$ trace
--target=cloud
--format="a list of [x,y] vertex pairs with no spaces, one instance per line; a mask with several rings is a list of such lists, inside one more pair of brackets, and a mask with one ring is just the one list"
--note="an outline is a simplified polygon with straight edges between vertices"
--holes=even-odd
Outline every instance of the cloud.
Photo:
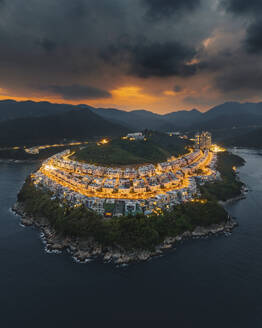
[[222,3],[226,10],[235,14],[235,15],[246,16],[249,18],[246,32],[246,36],[245,40],[243,44],[247,52],[253,53],[257,53],[262,52],[262,43],[261,39],[262,27],[262,21],[261,17],[262,11],[262,0],[248,0],[250,1],[242,0],[223,0]]
[[45,38],[39,41],[36,41],[36,45],[37,44],[42,48],[48,53],[55,51],[55,50],[57,47],[57,43],[49,39]]
[[[0,12],[0,38],[1,42],[0,63],[0,87],[8,91],[9,95],[26,98],[37,97],[56,101],[85,99],[89,99],[92,104],[104,102],[113,106],[128,106],[131,97],[125,102],[123,94],[128,91],[125,87],[134,86],[143,91],[136,93],[131,106],[135,107],[135,99],[140,99],[142,104],[150,104],[151,97],[163,97],[160,108],[184,108],[187,102],[182,103],[184,97],[197,94],[201,99],[205,99],[204,88],[208,83],[212,89],[212,95],[239,93],[240,97],[259,91],[257,87],[252,86],[252,75],[262,67],[260,35],[262,31],[262,25],[260,21],[262,1],[220,0],[84,0],[47,0],[43,1],[29,0],[24,2],[20,0],[0,1],[4,6]],[[121,90],[121,96],[114,97],[113,90]],[[219,1],[223,3],[223,11],[216,6]],[[233,76],[240,76],[241,71],[241,85]],[[157,109],[157,99],[151,101]],[[146,101],[142,100],[141,93],[146,96]],[[223,88],[223,79],[228,87]],[[167,91],[172,96],[164,97]],[[163,106],[165,100],[167,105]]]
[[130,73],[140,77],[146,78],[154,76],[162,77],[173,76],[187,76],[194,75],[196,71],[196,65],[187,65],[186,63],[192,59],[196,53],[194,49],[187,47],[180,43],[173,41],[175,42],[158,43],[158,42],[136,46],[133,50],[131,61],[131,69]]
[[97,88],[90,86],[74,84],[73,85],[61,86],[55,85],[47,87],[46,89],[50,90],[56,94],[62,96],[63,99],[72,100],[91,99],[110,98],[111,94],[107,91]]
[[255,66],[251,63],[246,63],[246,66],[240,67],[234,66],[226,70],[215,78],[215,85],[224,93],[241,94],[240,92],[242,91],[242,96],[246,97],[254,95],[261,91],[262,79],[262,65]]
[[196,72],[197,65],[188,64],[193,59],[196,54],[196,50],[192,47],[189,47],[178,41],[166,42],[151,42],[145,39],[142,39],[133,41],[128,38],[121,44],[115,45],[109,47],[103,52],[102,57],[105,61],[112,63],[114,65],[119,65],[123,60],[127,62],[127,72],[128,74],[142,78],[158,77],[179,76],[187,77],[195,74]]
[[259,18],[256,22],[250,25],[247,30],[247,34],[245,42],[245,46],[247,51],[251,53],[261,53],[262,51],[262,37],[261,39],[262,31],[262,20]]
[[190,12],[196,9],[200,4],[200,0],[143,0],[148,9],[147,12],[147,16],[152,19],[160,19],[165,18],[171,16],[175,14],[181,14],[181,12]]
[[179,85],[175,85],[174,87],[174,91],[177,92],[177,93],[182,91],[183,89],[183,87]]
[[222,0],[221,2],[222,4],[226,9],[227,10],[236,14],[241,14],[245,15],[251,13],[255,13],[255,14],[262,10],[262,4],[260,0]]
[[213,106],[216,102],[212,99],[207,98],[209,97],[193,96],[188,96],[184,98],[184,102],[193,106],[209,106],[207,107]]

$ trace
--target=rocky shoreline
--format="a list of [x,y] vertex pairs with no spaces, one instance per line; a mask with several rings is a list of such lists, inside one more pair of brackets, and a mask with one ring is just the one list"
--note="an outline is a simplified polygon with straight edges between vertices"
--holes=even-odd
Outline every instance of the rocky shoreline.
[[193,231],[186,231],[182,234],[175,237],[167,237],[162,244],[156,247],[154,251],[141,250],[131,251],[129,252],[119,247],[103,247],[92,239],[84,240],[77,238],[64,237],[56,232],[50,225],[46,218],[40,217],[35,218],[26,214],[21,203],[16,203],[12,209],[15,213],[21,216],[21,223],[25,226],[35,226],[41,231],[43,240],[46,245],[46,251],[51,252],[61,252],[65,250],[69,252],[74,259],[79,262],[84,263],[94,258],[100,258],[105,262],[111,262],[118,265],[149,260],[150,258],[161,255],[165,250],[173,248],[180,242],[187,239],[197,239],[223,233],[230,233],[238,224],[230,215],[225,223],[221,224],[210,225],[209,227],[198,227]]

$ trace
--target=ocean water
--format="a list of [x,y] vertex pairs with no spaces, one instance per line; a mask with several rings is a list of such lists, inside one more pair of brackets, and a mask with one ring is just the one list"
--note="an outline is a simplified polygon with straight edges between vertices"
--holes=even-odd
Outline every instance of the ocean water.
[[66,254],[46,254],[38,231],[33,228],[25,228],[20,225],[18,216],[14,215],[10,210],[16,199],[17,194],[26,176],[36,167],[32,164],[0,164],[0,327],[7,328],[25,327],[29,328],[48,327],[174,327],[186,328],[197,327],[205,328],[218,327],[262,328],[262,153],[249,150],[236,150],[237,153],[246,159],[246,165],[240,169],[240,176],[250,189],[245,200],[233,202],[227,206],[228,211],[238,220],[239,225],[230,236],[222,235],[206,239],[187,241],[165,255],[147,262],[123,267],[118,267],[98,261],[81,264],[76,263]]

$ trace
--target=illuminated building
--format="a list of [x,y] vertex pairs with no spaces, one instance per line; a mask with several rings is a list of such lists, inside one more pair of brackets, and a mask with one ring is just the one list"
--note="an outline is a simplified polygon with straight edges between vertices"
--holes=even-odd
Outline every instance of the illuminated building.
[[[44,161],[39,171],[31,175],[32,180],[37,188],[45,188],[51,191],[54,196],[61,200],[66,200],[73,206],[78,206],[82,204],[106,217],[119,216],[128,213],[139,213],[143,210],[144,213],[154,213],[158,214],[182,201],[189,201],[193,199],[197,192],[196,179],[200,184],[206,181],[212,181],[217,177],[217,173],[215,169],[216,159],[216,153],[208,149],[197,149],[177,158],[172,157],[165,162],[154,165],[150,164],[133,167],[117,167],[111,168],[85,163],[77,162],[69,158],[72,153],[68,150],[55,155]],[[206,140],[206,146],[207,148],[210,140]],[[210,136],[205,135],[206,139]]]
[[138,132],[134,133],[131,133],[127,134],[126,138],[124,139],[128,139],[134,141],[139,140],[143,140],[144,138],[144,136],[142,132]]
[[210,148],[212,144],[212,140],[211,133],[206,131],[201,132],[203,133],[197,133],[195,136],[195,148],[198,149],[210,149]]

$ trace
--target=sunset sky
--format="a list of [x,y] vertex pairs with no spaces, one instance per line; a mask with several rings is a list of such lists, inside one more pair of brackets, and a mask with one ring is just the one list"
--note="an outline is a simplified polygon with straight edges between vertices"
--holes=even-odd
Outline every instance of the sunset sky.
[[11,0],[0,0],[0,38],[1,42],[0,61],[0,99],[33,100],[46,100],[59,103],[88,104],[93,106],[114,107],[126,110],[139,109],[146,109],[159,113],[165,113],[178,110],[197,108],[202,111],[225,101],[260,101],[262,80],[262,0],[89,0]]

